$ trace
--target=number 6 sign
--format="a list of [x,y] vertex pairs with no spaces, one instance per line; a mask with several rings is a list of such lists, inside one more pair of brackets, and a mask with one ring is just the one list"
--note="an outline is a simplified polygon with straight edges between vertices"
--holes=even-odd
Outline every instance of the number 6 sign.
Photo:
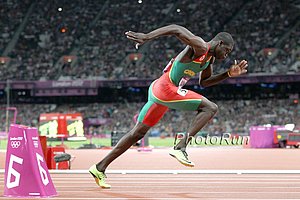
[[37,141],[39,144],[38,133],[36,128],[28,127],[14,124],[10,126],[10,131],[8,137],[8,142],[6,156],[5,175],[5,179],[4,196],[15,197],[47,197],[56,196],[57,194],[51,179],[47,166],[45,162],[40,144],[36,145]]
[[[20,180],[20,173],[13,168],[13,166],[14,162],[19,164],[22,165],[23,161],[23,159],[16,156],[12,154],[11,153],[10,157],[7,175],[6,184],[7,188],[13,188],[19,186]],[[12,176],[16,177],[15,178],[14,181],[10,181],[12,180]]]

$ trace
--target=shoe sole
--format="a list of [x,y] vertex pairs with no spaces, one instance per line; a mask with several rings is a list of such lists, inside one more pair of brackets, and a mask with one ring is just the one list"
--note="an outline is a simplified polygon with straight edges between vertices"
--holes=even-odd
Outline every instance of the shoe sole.
[[191,165],[184,162],[183,162],[174,155],[170,153],[168,154],[173,157],[179,162],[183,165],[187,167],[193,167],[196,165]]
[[112,187],[108,187],[100,186],[99,181],[99,180],[90,170],[89,172],[93,177],[95,180],[96,184],[100,187],[104,189],[109,189]]

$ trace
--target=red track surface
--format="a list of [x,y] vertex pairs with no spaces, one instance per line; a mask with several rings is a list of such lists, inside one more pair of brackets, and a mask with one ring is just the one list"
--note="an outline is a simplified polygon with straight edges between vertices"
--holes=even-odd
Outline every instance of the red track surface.
[[[113,174],[109,175],[109,182],[113,187],[110,189],[102,189],[98,188],[89,174],[75,174],[69,175],[57,174],[53,174],[52,178],[59,196],[50,199],[67,199],[71,200],[82,199],[172,199],[206,199],[210,200],[221,199],[225,200],[234,199],[288,199],[300,199],[300,175],[279,175],[249,174],[245,175],[195,174],[130,174],[124,175]],[[1,182],[3,182],[3,175],[0,176]],[[6,197],[0,197],[0,199],[9,199]],[[3,185],[1,185],[0,190],[3,191]]]
[[[107,182],[112,185],[111,189],[105,190],[97,187],[92,177],[88,174],[52,174],[52,179],[59,195],[50,199],[66,199],[70,200],[97,199],[165,199],[187,199],[228,200],[233,199],[237,200],[272,199],[300,199],[300,174],[244,174],[240,175],[234,174],[108,174]],[[201,170],[205,169],[216,170],[245,170],[249,169],[264,170],[268,169],[285,170],[293,169],[299,171],[300,161],[300,155],[299,150],[291,149],[238,149],[216,148],[206,148],[192,149],[189,149],[190,158],[196,163],[196,168],[187,168],[181,165],[174,159],[168,156],[168,150],[164,149],[156,149],[152,152],[139,153],[135,150],[131,149],[115,161],[109,168],[109,170],[139,170],[143,169],[160,170],[172,170],[176,169],[181,170]],[[72,164],[72,169],[83,169],[87,170],[90,165],[98,161],[109,152],[106,150],[69,150],[67,151],[76,157]],[[0,173],[0,195],[3,194],[4,175]],[[0,153],[0,166],[4,166],[4,153]],[[15,199],[0,196],[0,199]]]

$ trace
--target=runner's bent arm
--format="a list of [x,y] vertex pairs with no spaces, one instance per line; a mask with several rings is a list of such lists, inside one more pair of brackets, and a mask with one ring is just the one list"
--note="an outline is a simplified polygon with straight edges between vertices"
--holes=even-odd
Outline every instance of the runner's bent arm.
[[212,63],[210,63],[208,67],[200,73],[199,78],[199,85],[203,87],[208,87],[217,84],[221,82],[227,78],[229,77],[227,72],[221,73],[222,74],[212,75],[213,73]]
[[207,68],[200,73],[199,78],[199,84],[203,87],[208,87],[219,83],[229,77],[235,77],[246,73],[247,71],[247,67],[248,65],[246,60],[242,60],[242,61],[238,63],[235,60],[235,64],[232,65],[229,70],[223,73],[215,75],[211,75],[213,74],[213,70],[212,65],[215,59],[213,57],[213,59]]
[[185,44],[190,46],[194,49],[195,55],[200,55],[204,54],[207,50],[207,43],[200,37],[196,36],[187,29],[181,26],[172,24],[172,25],[165,26],[157,29],[145,34],[146,33],[138,33],[130,31],[129,31],[125,33],[128,39],[135,41],[139,45],[140,45],[148,41],[159,37],[162,36],[174,35],[175,36],[179,39]]

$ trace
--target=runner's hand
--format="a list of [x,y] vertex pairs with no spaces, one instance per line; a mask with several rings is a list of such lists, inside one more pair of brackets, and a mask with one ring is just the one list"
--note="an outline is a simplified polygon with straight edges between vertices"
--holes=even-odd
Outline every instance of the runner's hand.
[[247,61],[245,60],[240,61],[239,64],[235,59],[235,64],[231,66],[229,70],[228,69],[228,74],[230,77],[234,77],[247,73],[247,69],[248,65]]
[[143,44],[147,41],[148,41],[146,34],[142,33],[138,33],[131,31],[129,31],[125,33],[126,37],[129,39],[134,41],[135,42],[136,42],[136,48],[137,50],[139,46]]

